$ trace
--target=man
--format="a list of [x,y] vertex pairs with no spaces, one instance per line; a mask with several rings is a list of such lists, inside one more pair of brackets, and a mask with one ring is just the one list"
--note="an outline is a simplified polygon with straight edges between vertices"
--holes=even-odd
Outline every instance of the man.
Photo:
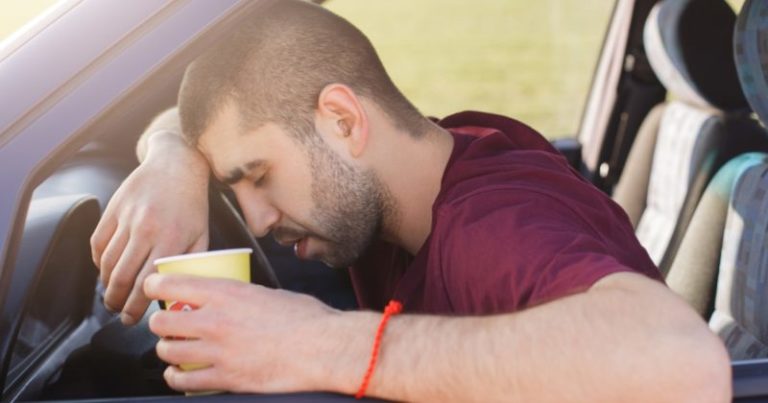
[[[460,113],[435,124],[421,115],[392,84],[366,37],[347,22],[314,5],[284,0],[275,3],[189,67],[179,95],[179,109],[165,112],[147,130],[137,148],[142,163],[114,195],[92,239],[93,254],[107,288],[104,302],[130,324],[140,317],[151,299],[182,300],[200,307],[192,312],[158,312],[150,319],[151,330],[161,336],[182,336],[187,340],[163,338],[157,345],[158,356],[171,364],[164,375],[171,387],[181,390],[227,390],[239,392],[332,391],[351,394],[359,391],[381,314],[369,311],[339,312],[308,296],[227,281],[151,274],[153,259],[207,247],[207,188],[210,173],[233,189],[251,231],[258,237],[272,233],[282,244],[293,244],[299,258],[321,260],[334,267],[354,266],[351,273],[361,307],[381,309],[390,298],[403,303],[404,314],[391,318],[382,337],[377,364],[365,394],[394,400],[571,401],[724,401],[730,398],[729,361],[722,344],[688,306],[665,287],[621,210],[577,175],[538,133],[511,119],[479,113]],[[210,363],[208,368],[183,373],[174,365],[186,362]]]

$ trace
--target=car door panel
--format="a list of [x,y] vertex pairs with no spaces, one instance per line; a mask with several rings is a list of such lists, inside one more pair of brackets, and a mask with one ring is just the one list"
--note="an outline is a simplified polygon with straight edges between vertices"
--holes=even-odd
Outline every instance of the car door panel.
[[16,266],[10,279],[10,289],[3,306],[0,330],[0,356],[2,360],[2,371],[0,377],[5,389],[11,389],[31,370],[36,367],[45,356],[58,342],[75,328],[90,311],[96,275],[96,271],[91,260],[88,240],[98,220],[99,208],[95,198],[85,195],[69,195],[56,197],[42,198],[33,202],[29,209]]

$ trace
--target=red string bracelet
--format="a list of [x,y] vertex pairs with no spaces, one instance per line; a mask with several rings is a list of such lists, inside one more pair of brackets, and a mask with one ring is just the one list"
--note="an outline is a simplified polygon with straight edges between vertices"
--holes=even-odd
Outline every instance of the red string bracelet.
[[356,399],[360,399],[364,396],[373,373],[378,356],[383,333],[387,323],[391,316],[399,314],[402,310],[402,304],[392,299],[385,308],[382,318],[376,333],[373,348],[368,367],[358,391],[355,396]]

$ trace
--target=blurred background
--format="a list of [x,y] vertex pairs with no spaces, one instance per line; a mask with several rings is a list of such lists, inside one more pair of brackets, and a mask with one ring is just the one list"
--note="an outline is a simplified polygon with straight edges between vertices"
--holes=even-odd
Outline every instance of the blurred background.
[[[471,0],[327,0],[324,5],[360,28],[372,41],[394,81],[425,115],[440,117],[462,110],[472,109],[508,115],[527,123],[549,138],[572,136],[576,133],[596,63],[615,0]],[[0,42],[53,4],[56,0],[0,0]],[[737,11],[745,0],[728,0]]]

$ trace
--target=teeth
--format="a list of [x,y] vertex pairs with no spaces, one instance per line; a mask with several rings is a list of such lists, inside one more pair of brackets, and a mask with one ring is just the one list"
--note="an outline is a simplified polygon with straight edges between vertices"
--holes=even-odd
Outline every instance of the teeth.
[[299,256],[298,255],[298,245],[299,241],[298,241],[294,243],[294,247],[293,247],[295,255]]

